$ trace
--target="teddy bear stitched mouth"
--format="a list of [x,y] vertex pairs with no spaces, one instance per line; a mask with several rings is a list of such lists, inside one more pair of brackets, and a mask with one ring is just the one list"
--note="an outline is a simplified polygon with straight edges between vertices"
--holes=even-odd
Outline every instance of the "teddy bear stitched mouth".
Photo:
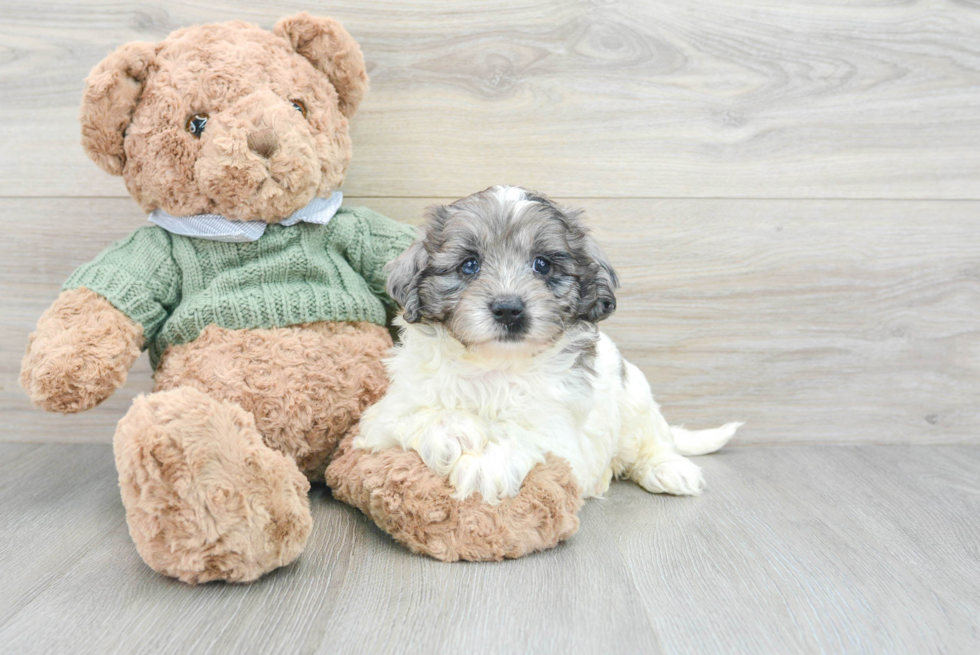
[[291,191],[288,181],[280,180],[267,166],[268,175],[260,184],[257,192],[261,190],[266,184],[271,182],[277,185],[281,189],[285,191]]
[[285,194],[290,194],[296,196],[301,196],[305,195],[304,191],[312,186],[314,193],[319,183],[319,168],[313,161],[302,161],[294,162],[287,170],[283,170],[275,164],[281,163],[269,158],[264,164],[265,177],[257,185],[253,195],[258,195],[271,183]]
[[302,189],[293,189],[288,178],[281,179],[268,170],[267,177],[260,182],[252,194],[251,204],[260,203],[273,211],[274,215],[260,217],[267,222],[279,222],[275,219],[288,217],[292,212],[306,205],[315,194],[315,184],[311,190],[308,185],[304,185],[304,189],[309,189],[310,193],[304,193]]

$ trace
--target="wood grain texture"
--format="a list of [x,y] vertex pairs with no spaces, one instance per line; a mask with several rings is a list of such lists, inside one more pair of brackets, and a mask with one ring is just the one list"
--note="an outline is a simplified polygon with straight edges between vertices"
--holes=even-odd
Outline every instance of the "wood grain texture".
[[[354,0],[333,1],[84,2],[0,0],[0,393],[0,443],[0,461],[0,651],[22,653],[389,653],[641,652],[646,653],[980,653],[980,404],[980,4],[972,1],[666,2]],[[184,24],[240,18],[265,25],[301,9],[340,18],[364,48],[373,86],[353,124],[354,160],[345,187],[349,201],[415,223],[426,205],[501,183],[523,184],[586,208],[623,281],[618,313],[603,326],[648,376],[669,420],[697,427],[739,418],[748,422],[731,448],[702,459],[710,489],[698,500],[650,496],[632,484],[614,484],[608,499],[586,503],[580,533],[555,550],[503,564],[444,564],[410,554],[322,488],[313,491],[314,530],[302,559],[252,585],[187,587],[155,575],[140,561],[127,532],[109,447],[22,442],[106,442],[135,395],[153,388],[147,359],[140,359],[125,387],[97,409],[70,418],[33,411],[16,381],[27,334],[73,268],[145,222],[118,178],[107,177],[81,152],[77,114],[84,75],[113,48],[131,40],[158,40]]]
[[[623,282],[617,314],[603,325],[627,357],[644,370],[669,420],[698,428],[736,419],[747,421],[735,444],[842,442],[907,443],[980,442],[980,250],[980,230],[975,229],[980,202],[636,200],[571,199],[567,202],[584,207]],[[16,381],[28,333],[72,269],[144,221],[131,199],[0,199],[0,226],[7,238],[0,242],[0,402],[6,441],[110,441],[114,426],[135,394],[152,389],[147,360],[140,359],[127,386],[98,409],[73,417],[49,416],[31,408]],[[425,206],[440,199],[353,199],[397,219],[418,223]]]
[[364,48],[374,85],[354,123],[355,156],[346,187],[351,196],[461,196],[497,183],[517,183],[577,197],[709,197],[980,198],[980,6],[973,2],[836,2],[788,3],[783,0],[623,2],[485,0],[448,5],[427,0],[347,0],[333,3],[264,1],[63,3],[59,0],[38,0],[28,3],[3,2],[0,38],[0,196],[125,196],[124,186],[86,160],[79,146],[78,107],[84,75],[113,48],[131,40],[160,40],[176,27],[239,17],[269,27],[280,17],[301,9],[340,17]]
[[189,587],[154,574],[139,560],[126,531],[109,447],[2,443],[0,447],[0,534],[0,556],[0,642],[6,652],[143,653],[201,652],[414,653],[642,652],[647,653],[970,653],[980,649],[980,589],[978,446],[912,447],[899,446],[742,448],[699,459],[710,482],[704,497],[684,499],[650,495],[628,482],[614,485],[607,499],[585,504],[580,533],[557,549],[519,560],[487,564],[446,564],[407,553],[356,511],[317,489],[313,493],[314,529],[306,552],[297,563],[254,584]]
[[734,653],[972,653],[980,649],[980,558],[976,546],[980,453],[975,447],[747,448],[697,460],[705,466],[711,490],[704,503],[672,504],[665,498],[660,513],[647,510],[648,496],[636,486],[621,484],[603,508],[612,531],[619,535],[619,544],[651,623],[670,653]]

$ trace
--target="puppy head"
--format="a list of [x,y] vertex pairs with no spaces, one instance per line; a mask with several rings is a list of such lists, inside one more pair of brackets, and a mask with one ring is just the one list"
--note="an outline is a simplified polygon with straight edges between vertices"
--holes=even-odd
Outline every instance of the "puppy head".
[[547,199],[519,187],[496,186],[445,206],[431,207],[423,236],[389,266],[388,292],[404,309],[405,322],[440,324],[467,348],[500,345],[538,351],[554,343],[569,327],[579,324],[594,324],[610,315],[616,308],[617,276],[580,218],[582,211],[562,208]]

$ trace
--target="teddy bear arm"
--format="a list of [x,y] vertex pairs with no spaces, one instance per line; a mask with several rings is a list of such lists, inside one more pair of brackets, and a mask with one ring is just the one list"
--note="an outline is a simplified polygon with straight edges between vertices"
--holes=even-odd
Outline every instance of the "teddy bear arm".
[[416,240],[417,234],[415,227],[395,221],[365,207],[358,207],[352,212],[334,220],[338,223],[345,222],[349,224],[352,237],[343,245],[343,252],[346,259],[351,266],[368,284],[373,293],[380,296],[386,296],[385,288],[387,277],[386,269],[387,265],[410,246]]
[[83,287],[64,291],[39,319],[35,332],[30,335],[27,351],[23,359],[20,380],[34,405],[51,412],[76,413],[89,409],[99,404],[125,383],[129,369],[140,354],[143,341],[143,328],[117,309],[105,298]]
[[364,207],[358,207],[354,212],[334,219],[335,223],[347,222],[350,227],[349,232],[354,236],[343,245],[343,253],[345,258],[355,272],[363,278],[371,292],[384,305],[389,323],[399,310],[398,305],[388,294],[386,288],[388,264],[411,246],[417,236],[415,227],[395,221]]
[[453,489],[446,480],[427,467],[417,453],[396,448],[372,452],[353,448],[351,434],[342,443],[326,471],[326,479],[335,497],[358,508],[394,538],[414,551],[445,561],[493,561],[517,557],[553,547],[574,534],[579,524],[577,514],[582,505],[581,492],[567,461],[550,454],[528,474],[517,496],[494,505],[484,502],[478,493],[460,501],[452,497]]

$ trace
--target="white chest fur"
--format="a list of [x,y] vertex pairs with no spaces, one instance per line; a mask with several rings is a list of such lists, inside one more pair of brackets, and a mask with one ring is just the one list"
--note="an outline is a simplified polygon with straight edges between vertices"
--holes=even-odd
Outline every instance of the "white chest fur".
[[619,430],[620,356],[611,340],[594,332],[569,336],[547,350],[534,355],[502,349],[492,353],[472,353],[439,328],[410,326],[388,364],[391,385],[386,396],[364,414],[356,447],[375,450],[397,446],[418,451],[427,465],[451,480],[461,498],[477,490],[492,500],[516,494],[527,472],[550,452],[567,459],[586,496],[603,493],[612,474]]

